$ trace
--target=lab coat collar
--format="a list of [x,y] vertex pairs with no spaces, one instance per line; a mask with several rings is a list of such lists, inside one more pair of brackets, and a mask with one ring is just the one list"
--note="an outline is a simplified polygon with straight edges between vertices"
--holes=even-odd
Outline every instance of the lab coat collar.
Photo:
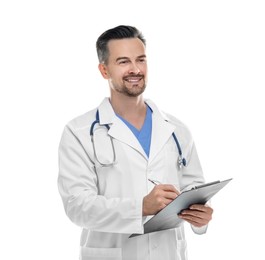
[[116,116],[111,104],[109,98],[105,97],[101,103],[98,108],[99,114],[99,119],[100,125],[108,124],[110,125],[111,123],[112,125],[115,120]]
[[[98,108],[99,112],[99,118],[100,124],[104,125],[105,124],[111,124],[115,121],[116,117],[116,115],[113,109],[109,99],[108,97],[105,97],[101,103]],[[145,101],[151,109],[154,115],[155,115],[162,118],[159,118],[165,120],[163,121],[171,122],[171,120],[165,113],[161,112],[155,104],[149,99],[145,99]]]
[[108,124],[110,127],[108,134],[114,138],[119,140],[129,145],[135,149],[143,155],[150,163],[155,157],[169,139],[176,127],[172,124],[167,116],[161,112],[159,110],[155,104],[150,100],[144,100],[146,102],[153,112],[152,121],[152,132],[150,152],[148,159],[142,147],[137,139],[129,128],[116,116],[114,111],[109,100],[109,98],[105,98],[99,106],[98,108],[99,112],[99,117],[100,125]]
[[152,123],[152,131],[151,144],[149,158],[149,163],[153,160],[163,147],[168,141],[172,137],[172,133],[175,131],[176,127],[166,115],[166,114],[162,113],[154,103],[150,100],[146,100],[146,103],[149,105],[153,112]]

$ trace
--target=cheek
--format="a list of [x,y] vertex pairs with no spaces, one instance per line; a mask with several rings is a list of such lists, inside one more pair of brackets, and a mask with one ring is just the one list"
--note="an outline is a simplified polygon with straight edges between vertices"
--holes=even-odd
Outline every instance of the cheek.
[[143,64],[140,68],[142,75],[143,73],[146,77],[147,75],[147,70],[148,72],[147,65],[145,64]]
[[122,79],[126,74],[126,70],[124,69],[121,69],[117,70],[109,70],[108,72],[109,78],[113,79],[114,81],[117,80],[115,81]]

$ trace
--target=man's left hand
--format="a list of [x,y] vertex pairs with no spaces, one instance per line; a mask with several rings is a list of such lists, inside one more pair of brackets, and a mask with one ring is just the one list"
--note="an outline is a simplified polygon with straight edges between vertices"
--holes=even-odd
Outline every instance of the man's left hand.
[[193,204],[195,205],[191,205],[188,209],[184,210],[178,215],[181,219],[185,220],[191,224],[196,227],[201,227],[208,224],[211,219],[212,219],[213,209],[207,205],[197,204]]

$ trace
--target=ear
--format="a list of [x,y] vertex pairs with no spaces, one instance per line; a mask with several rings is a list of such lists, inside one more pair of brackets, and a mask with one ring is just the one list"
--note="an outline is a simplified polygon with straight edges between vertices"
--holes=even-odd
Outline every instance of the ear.
[[108,75],[107,69],[105,65],[106,64],[100,63],[98,66],[98,68],[100,72],[104,79],[108,79],[109,78]]

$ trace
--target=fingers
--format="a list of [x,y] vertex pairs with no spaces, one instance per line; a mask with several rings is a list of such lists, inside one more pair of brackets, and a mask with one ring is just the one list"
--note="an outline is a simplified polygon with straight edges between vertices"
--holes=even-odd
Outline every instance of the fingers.
[[153,189],[154,195],[161,196],[170,199],[175,199],[180,193],[173,185],[167,184],[158,184],[160,185],[156,185]]
[[205,225],[209,223],[209,222],[212,218],[213,210],[212,208],[206,205],[196,204],[189,206],[189,209],[183,210],[179,216],[180,218],[185,220],[191,224],[197,227],[200,227]]
[[190,206],[189,209],[193,210],[197,210],[202,212],[211,213],[212,215],[213,211],[213,210],[210,206],[201,204],[194,204]]
[[153,189],[148,195],[144,197],[143,202],[143,215],[151,215],[155,214],[162,209],[167,205],[179,195],[179,191],[172,185],[166,184],[158,184],[160,185],[156,185]]

